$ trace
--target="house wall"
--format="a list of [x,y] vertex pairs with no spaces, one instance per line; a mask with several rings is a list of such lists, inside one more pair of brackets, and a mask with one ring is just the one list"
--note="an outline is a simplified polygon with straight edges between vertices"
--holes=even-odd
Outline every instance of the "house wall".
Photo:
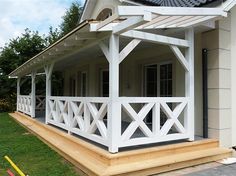
[[230,17],[218,21],[217,25],[217,29],[206,32],[203,35],[203,47],[208,49],[208,100],[209,98],[208,107],[209,120],[208,129],[210,138],[215,138],[219,139],[221,146],[230,147],[231,145],[231,82],[230,49],[231,51],[230,42],[230,34],[231,28],[230,21]]
[[114,0],[98,0],[96,3],[95,7],[96,7],[93,11],[91,15],[91,19],[96,19],[100,12],[105,8],[110,8],[114,11],[112,12],[115,13],[117,12],[117,5],[120,5],[121,4],[120,1]]
[[[185,96],[185,74],[184,70],[182,66],[177,60],[173,54],[168,47],[160,45],[154,45],[148,48],[136,49],[120,64],[120,96],[139,97],[144,96],[143,92],[143,66],[147,64],[161,63],[168,62],[172,62],[173,66],[173,96],[177,96],[181,97]],[[65,72],[65,78],[64,95],[69,97],[70,93],[69,81],[71,77],[78,76],[79,72],[84,71],[88,71],[88,96],[100,96],[100,82],[99,84],[100,70],[103,69],[108,69],[108,63],[104,57],[98,58],[88,58],[88,62],[83,59],[83,61],[79,62],[72,67],[67,69]],[[202,80],[201,57],[201,34],[197,34],[195,37],[195,103],[195,134],[202,137]],[[80,89],[78,84],[77,90],[79,93]],[[79,78],[76,78],[78,81],[79,83]]]
[[235,6],[232,10],[231,8],[231,19],[235,19],[233,20],[231,20],[231,76],[232,74],[231,81],[231,93],[232,97],[231,102],[232,108],[231,113],[232,111],[232,122],[231,120],[232,128],[232,146],[236,146],[236,110],[236,76],[235,78],[236,72],[236,19],[236,8]]

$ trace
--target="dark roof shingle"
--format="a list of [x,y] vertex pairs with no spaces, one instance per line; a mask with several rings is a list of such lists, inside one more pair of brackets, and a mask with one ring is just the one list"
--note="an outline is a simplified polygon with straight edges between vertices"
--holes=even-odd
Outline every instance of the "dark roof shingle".
[[212,2],[218,1],[220,0],[131,0],[133,1],[149,5],[165,6],[180,7],[196,7],[204,5]]

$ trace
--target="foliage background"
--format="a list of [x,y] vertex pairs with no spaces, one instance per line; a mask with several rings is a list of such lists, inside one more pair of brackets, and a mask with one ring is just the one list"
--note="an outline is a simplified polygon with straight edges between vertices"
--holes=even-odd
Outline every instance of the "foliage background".
[[[38,31],[32,31],[27,28],[22,35],[16,38],[12,39],[1,49],[0,54],[0,112],[5,112],[14,111],[16,106],[16,79],[9,79],[8,76],[12,71],[25,62],[34,56],[42,51],[47,47],[65,35],[72,30],[77,26],[83,9],[82,8],[81,4],[76,1],[71,4],[70,9],[67,9],[65,14],[62,18],[62,21],[58,28],[54,29],[51,27],[49,27],[49,33],[46,35],[40,36]],[[63,88],[63,79],[60,72],[59,72],[53,74],[52,82],[53,86],[53,92],[56,94],[60,94]],[[45,78],[36,79],[37,95],[40,95],[46,93],[41,90],[45,90]],[[21,93],[26,95],[30,93],[31,85],[30,76],[22,86]]]

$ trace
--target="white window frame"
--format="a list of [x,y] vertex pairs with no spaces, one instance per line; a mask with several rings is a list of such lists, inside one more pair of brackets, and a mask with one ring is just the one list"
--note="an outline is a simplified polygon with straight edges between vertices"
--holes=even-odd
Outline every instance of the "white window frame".
[[157,62],[145,64],[143,66],[143,77],[142,75],[143,79],[142,77],[143,81],[142,82],[143,92],[142,92],[145,97],[147,96],[146,81],[147,81],[146,78],[146,67],[149,66],[153,65],[157,65],[157,97],[160,97],[160,67],[161,65],[165,65],[172,64],[172,97],[174,93],[173,92],[173,88],[174,84],[173,86],[174,81],[173,72],[174,72],[173,69],[173,61],[167,60],[169,61]]

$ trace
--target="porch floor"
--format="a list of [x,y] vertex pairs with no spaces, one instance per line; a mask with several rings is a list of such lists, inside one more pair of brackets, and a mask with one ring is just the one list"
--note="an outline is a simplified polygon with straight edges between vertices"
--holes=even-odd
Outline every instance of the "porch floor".
[[[140,149],[145,148],[154,147],[166,145],[182,143],[183,142],[187,142],[187,140],[177,140],[175,141],[171,141],[159,143],[149,144],[134,146],[127,147],[121,148],[120,147],[119,151],[128,151],[136,149]],[[72,133],[71,135],[76,136],[74,137],[80,138],[84,140],[89,143],[93,144],[105,150],[107,150],[107,147],[82,137]],[[41,123],[45,124],[45,117],[43,117],[43,115],[36,114],[39,115],[34,119]],[[139,130],[137,130],[136,132],[135,130],[133,137],[143,137],[143,133]],[[122,121],[122,132],[124,132],[127,127],[128,127],[129,123]],[[67,131],[59,127],[50,124],[48,125],[52,126],[57,129],[64,132],[68,132]],[[195,136],[195,141],[203,140],[205,139],[199,136]],[[147,124],[148,127],[151,128],[151,124],[149,125]]]
[[51,126],[40,123],[36,120],[18,112],[10,114],[16,121],[40,138],[43,141],[69,161],[81,170],[81,175],[87,175],[91,176],[96,175],[108,176],[117,175],[121,175],[130,176],[128,175],[142,176],[154,174],[187,167],[209,162],[214,161],[232,156],[232,150],[228,149],[220,148],[217,140],[210,139],[191,142],[184,142],[176,144],[167,145],[155,147],[151,147],[120,152],[116,154],[112,154],[105,150],[92,144],[68,134]]

